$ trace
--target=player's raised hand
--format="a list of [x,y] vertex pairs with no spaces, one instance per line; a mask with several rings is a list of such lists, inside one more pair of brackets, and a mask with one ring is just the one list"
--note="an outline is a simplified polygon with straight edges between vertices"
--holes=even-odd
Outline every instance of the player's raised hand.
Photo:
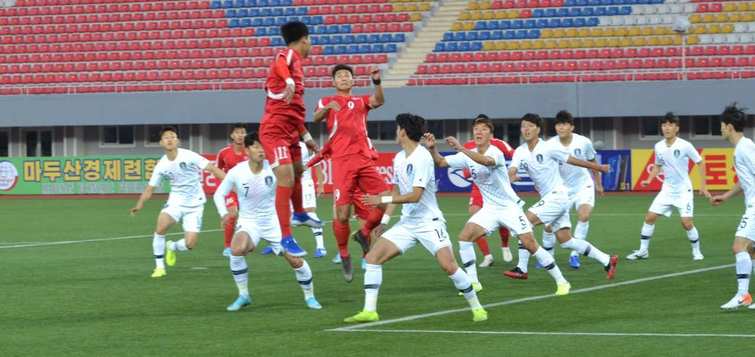
[[373,66],[370,71],[371,75],[371,79],[374,81],[379,81],[381,78],[381,71],[379,67],[377,66]]
[[143,210],[143,204],[139,203],[134,206],[134,207],[130,209],[130,214],[131,216],[135,216],[142,208]]
[[610,171],[610,166],[606,164],[602,164],[604,165],[600,165],[600,171],[603,173],[609,173]]
[[312,139],[305,141],[305,144],[310,151],[314,153],[316,153],[320,151],[320,149],[317,143]]
[[365,195],[363,196],[362,197],[362,202],[367,205],[370,206],[376,206],[380,204],[381,204],[381,200],[380,196],[370,195]]
[[459,151],[463,150],[463,147],[455,137],[451,136],[450,136],[445,139],[447,144],[453,149],[457,151]]
[[434,148],[436,144],[436,140],[433,134],[428,132],[429,133],[425,133],[423,137],[424,141],[424,145],[429,149],[433,149]]

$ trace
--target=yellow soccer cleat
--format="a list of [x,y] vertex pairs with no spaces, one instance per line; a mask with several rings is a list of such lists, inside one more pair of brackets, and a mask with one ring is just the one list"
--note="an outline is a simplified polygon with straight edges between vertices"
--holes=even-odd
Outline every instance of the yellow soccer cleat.
[[[165,254],[165,263],[169,266],[174,266],[176,263],[176,252],[172,250],[168,249],[166,249]],[[168,245],[169,245],[173,242],[172,241],[168,241]]]
[[561,283],[557,284],[557,290],[555,294],[557,296],[561,296],[568,295],[570,291],[571,285],[567,282],[563,283]]
[[151,276],[153,278],[158,278],[165,277],[167,274],[165,269],[163,268],[155,268]]
[[[472,286],[476,294],[483,290],[483,286],[479,282],[477,283],[472,283]],[[463,293],[461,292],[458,293],[459,296],[463,296]]]
[[476,322],[486,321],[488,319],[488,315],[487,311],[482,308],[472,309],[473,317],[473,321]]
[[380,317],[376,311],[368,311],[364,310],[353,316],[344,319],[344,322],[351,323],[362,323],[378,321]]

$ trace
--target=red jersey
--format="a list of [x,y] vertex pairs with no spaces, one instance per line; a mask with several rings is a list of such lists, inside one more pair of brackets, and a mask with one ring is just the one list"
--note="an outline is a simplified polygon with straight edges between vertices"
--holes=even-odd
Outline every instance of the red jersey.
[[219,151],[216,158],[217,167],[227,173],[231,169],[239,163],[248,160],[248,158],[243,150],[242,150],[240,154],[235,154],[232,143]]
[[[269,120],[285,120],[288,118],[296,118],[296,127],[303,127],[305,118],[304,89],[302,63],[302,59],[297,51],[287,48],[280,51],[276,54],[265,83],[265,90],[267,94],[265,105],[265,112],[268,116]],[[293,81],[295,88],[295,93],[293,98],[289,104],[284,100],[287,81]]]
[[330,156],[334,158],[343,157],[348,155],[359,154],[374,158],[375,152],[367,133],[367,117],[368,113],[372,108],[370,105],[370,95],[358,96],[345,96],[335,95],[321,98],[318,103],[318,109],[324,108],[331,102],[336,102],[340,107],[340,111],[330,110],[327,115],[326,124],[329,135],[329,140],[327,144],[331,151]]

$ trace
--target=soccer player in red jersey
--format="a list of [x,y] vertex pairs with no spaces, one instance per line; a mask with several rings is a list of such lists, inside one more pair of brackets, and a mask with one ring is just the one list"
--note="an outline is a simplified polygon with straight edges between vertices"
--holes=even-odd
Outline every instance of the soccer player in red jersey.
[[[472,182],[469,206],[469,214],[473,215],[482,208],[483,204],[482,196],[477,186]],[[502,255],[505,262],[510,262],[513,258],[509,246],[509,242],[510,232],[504,227],[499,228],[499,234],[501,238]],[[480,263],[479,267],[488,267],[492,265],[494,260],[489,248],[488,243],[486,239],[477,239],[476,242],[484,257],[483,262]],[[491,144],[497,147],[504,155],[507,160],[510,160],[513,155],[514,150],[506,141],[492,137]],[[468,149],[474,149],[476,146],[474,140],[469,140],[463,146]],[[489,119],[487,115],[483,114],[479,114],[476,119],[482,118]],[[465,177],[470,177],[469,173],[465,170]]]
[[[358,96],[352,94],[354,70],[349,66],[341,63],[333,68],[332,74],[336,95],[320,98],[314,117],[315,124],[325,120],[330,139],[323,149],[332,159],[332,173],[334,188],[335,218],[333,222],[333,229],[338,245],[344,277],[347,281],[351,281],[353,269],[348,249],[350,208],[355,203],[354,194],[357,190],[370,195],[378,195],[388,191],[389,187],[378,171],[376,165],[377,155],[368,136],[366,122],[369,111],[377,108],[384,104],[384,98],[379,69],[374,69],[371,74],[372,81],[375,86],[375,94]],[[387,205],[382,204],[369,208],[363,226],[351,236],[360,244],[365,254],[369,249],[371,231],[381,223]]]
[[[229,135],[231,140],[230,144],[219,151],[216,157],[216,166],[220,169],[227,173],[231,169],[239,163],[248,160],[245,152],[244,143],[244,139],[246,135],[246,125],[239,123],[232,125]],[[231,253],[231,243],[235,230],[236,222],[235,215],[233,213],[224,228],[224,246],[223,255],[230,257]],[[237,213],[238,207],[238,200],[236,192],[231,192],[225,199],[226,206],[230,212]]]
[[[310,54],[311,44],[308,29],[304,22],[292,21],[281,26],[281,33],[287,45],[286,49],[277,52],[265,84],[266,98],[264,115],[261,121],[259,136],[267,159],[273,169],[277,181],[275,205],[277,216],[281,229],[282,237],[281,246],[293,256],[303,256],[307,254],[298,244],[291,233],[291,225],[305,224],[311,227],[322,227],[321,221],[310,216],[303,208],[301,177],[303,170],[299,140],[304,141],[307,147],[314,152],[318,151],[317,145],[305,126],[305,109],[303,97],[304,91],[302,61]],[[293,217],[290,211],[293,204]]]

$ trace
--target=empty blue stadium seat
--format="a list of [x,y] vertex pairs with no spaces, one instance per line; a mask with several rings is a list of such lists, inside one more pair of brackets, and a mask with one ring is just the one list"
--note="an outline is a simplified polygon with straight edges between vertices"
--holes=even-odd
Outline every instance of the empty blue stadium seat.
[[491,39],[494,40],[499,40],[503,39],[503,31],[498,30],[491,32]]
[[595,17],[592,17],[587,20],[587,26],[596,27],[594,26],[599,26],[600,22],[599,18]]
[[558,13],[556,8],[549,8],[545,10],[545,16],[548,17],[556,17]]
[[260,10],[260,16],[267,17],[273,16],[272,14],[272,10],[269,8],[264,8]]
[[530,19],[524,21],[524,28],[530,29],[536,27],[536,20],[532,19]]
[[569,15],[569,9],[567,8],[559,8],[557,11],[557,16],[562,17],[568,17]]
[[359,53],[359,46],[357,45],[349,45],[347,48],[346,52],[350,54],[354,54]]
[[576,0],[565,0],[564,5],[565,6],[576,6],[577,2]]
[[306,7],[296,7],[295,10],[296,15],[303,16],[308,14],[308,8]]
[[376,45],[372,45],[372,51],[370,52],[376,53],[380,53],[385,52],[385,48],[383,44],[374,44]]
[[524,24],[525,23],[521,20],[515,20],[511,22],[511,28],[514,29],[519,29],[523,28]]
[[[481,31],[478,36],[478,40],[482,41],[486,41],[491,39],[491,32],[489,31]],[[396,41],[399,42],[404,42],[402,41]]]
[[585,18],[576,18],[574,21],[575,28],[576,27],[584,27],[587,25],[586,22]]
[[348,35],[343,35],[342,39],[344,44],[351,44],[356,43],[355,38],[355,36],[350,34],[346,34]]
[[561,19],[561,27],[574,27],[574,20],[571,18],[563,18],[565,19]]
[[537,8],[539,9],[534,9],[532,12],[532,17],[536,17],[537,18],[546,16],[544,11],[545,10]]
[[478,40],[478,36],[476,31],[475,33],[474,31],[472,32],[467,32],[465,36],[467,41],[474,41]]
[[483,48],[482,42],[472,42],[470,46],[471,51],[481,51]]
[[529,30],[528,33],[528,38],[531,39],[537,39],[541,37],[541,33],[540,30],[536,29],[532,30]]
[[527,37],[527,30],[517,30],[515,33],[515,38],[518,39],[526,39]]
[[449,32],[445,32],[443,36],[443,41],[452,41],[453,39],[453,34]]
[[434,50],[436,52],[444,52],[445,50],[445,43],[441,42],[437,43],[436,44]]
[[582,9],[578,7],[573,7],[569,9],[569,16],[574,17],[582,16]]
[[607,8],[605,7],[597,7],[595,10],[595,16],[607,16]]
[[233,6],[233,1],[231,0],[225,0],[223,3],[223,8],[232,8]]
[[458,50],[458,47],[456,42],[448,42],[445,47],[445,51],[453,52]]
[[479,21],[475,23],[475,30],[484,30],[488,28],[488,22],[484,21]]
[[392,41],[392,37],[391,34],[384,34],[380,35],[380,42],[383,43],[388,43]]
[[582,16],[593,16],[595,11],[594,8],[588,7],[582,9]]
[[546,19],[538,19],[536,25],[537,28],[548,28],[549,26],[549,21]]
[[281,26],[285,24],[287,22],[285,17],[274,17],[273,20],[273,25],[276,26]]
[[504,39],[510,40],[508,39],[514,39],[515,37],[515,31],[511,30],[504,32]]
[[458,46],[458,50],[463,52],[470,51],[470,42],[460,42]]
[[385,52],[392,53],[393,53],[397,52],[398,48],[399,47],[395,44],[389,44],[385,46]]
[[212,0],[210,8],[213,9],[217,9],[222,8],[222,4],[221,1],[217,0]]
[[263,26],[263,19],[259,17],[252,19],[252,26],[256,27],[260,27]]
[[284,9],[282,8],[273,8],[273,12],[272,10],[273,16],[284,16]]
[[326,55],[333,55],[334,53],[333,47],[327,46],[323,48],[323,54]]
[[504,20],[499,22],[499,28],[505,30],[510,29],[511,27],[511,22],[506,20]]
[[285,44],[284,40],[280,37],[273,37],[271,41],[272,46],[277,47],[281,47],[285,46]]
[[629,15],[632,13],[632,9],[631,6],[622,6],[620,9],[619,14],[622,15]]
[[245,19],[241,19],[240,27],[252,27],[252,23],[251,19],[247,18],[243,18]]
[[464,41],[466,38],[466,36],[464,32],[454,32],[453,35],[453,41]]
[[600,5],[600,0],[589,0],[587,1],[589,6],[596,6]]
[[619,14],[620,10],[620,8],[618,7],[612,6],[614,7],[609,7],[607,10],[607,15],[610,16],[616,16]]
[[237,12],[237,17],[239,17],[244,18],[249,17],[249,13],[248,9],[244,8],[240,9],[239,9],[235,12]]
[[253,9],[248,9],[249,16],[252,17],[257,17],[261,16],[261,14],[260,9],[256,8],[251,8]]
[[487,29],[490,30],[494,30],[499,28],[499,22],[497,21],[491,21],[487,22]]
[[245,4],[244,0],[238,0],[234,1],[233,7],[238,8],[242,8],[246,5]]
[[363,45],[359,45],[359,53],[370,53],[371,51],[371,46],[367,44],[361,44]]
[[240,27],[240,24],[239,19],[231,19],[229,22],[229,27],[233,28]]
[[549,20],[549,27],[553,28],[557,28],[562,26],[562,22],[561,19],[557,18],[555,18]]
[[393,38],[392,42],[397,42],[402,43],[406,41],[406,37],[404,33],[393,34]]

